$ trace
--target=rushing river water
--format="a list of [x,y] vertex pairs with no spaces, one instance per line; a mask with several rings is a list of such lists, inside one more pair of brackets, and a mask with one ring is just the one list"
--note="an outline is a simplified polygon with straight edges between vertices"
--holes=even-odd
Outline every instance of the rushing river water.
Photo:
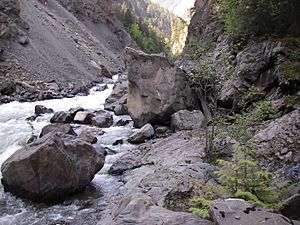
[[[113,143],[117,140],[128,136],[132,129],[132,123],[124,127],[113,127],[102,129],[105,131],[104,135],[98,136],[98,140],[97,144],[101,144],[113,150],[116,154],[107,156],[104,168],[96,174],[91,184],[84,193],[81,193],[71,197],[60,204],[56,205],[51,205],[37,204],[15,197],[10,194],[3,191],[3,186],[0,184],[0,225],[45,225],[52,224],[58,225],[62,224],[67,225],[89,225],[96,224],[101,218],[101,213],[107,205],[107,201],[118,189],[122,188],[122,183],[115,177],[108,175],[107,172],[112,163],[116,161],[125,152],[134,146],[127,143],[120,145],[113,146]],[[6,104],[0,105],[0,165],[12,154],[18,149],[26,144],[27,140],[32,136],[32,129],[26,119],[34,114],[34,107],[39,104],[51,108],[55,111],[66,111],[72,108],[79,106],[91,111],[103,109],[105,100],[111,92],[113,85],[109,85],[108,89],[101,92],[97,91],[96,87],[91,90],[89,96],[77,96],[73,98],[58,99],[27,103],[13,102]],[[46,114],[37,118],[32,124],[34,128],[34,132],[37,136],[43,127],[48,124],[53,114]],[[87,127],[76,125],[75,131],[79,131]],[[120,117],[114,116],[114,121]],[[123,116],[126,120],[130,118]]]

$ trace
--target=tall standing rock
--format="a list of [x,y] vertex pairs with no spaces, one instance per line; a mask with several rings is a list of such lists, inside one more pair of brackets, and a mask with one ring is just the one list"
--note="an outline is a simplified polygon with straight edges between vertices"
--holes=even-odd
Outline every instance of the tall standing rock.
[[167,58],[160,55],[149,55],[131,48],[126,48],[125,57],[125,61],[128,74],[128,95],[127,104],[128,110],[135,124],[135,126],[140,127],[148,123],[156,124],[165,122],[169,120],[172,113],[184,109],[191,109],[195,108],[197,104],[195,102],[192,91],[189,86],[185,74],[180,69],[170,63]]

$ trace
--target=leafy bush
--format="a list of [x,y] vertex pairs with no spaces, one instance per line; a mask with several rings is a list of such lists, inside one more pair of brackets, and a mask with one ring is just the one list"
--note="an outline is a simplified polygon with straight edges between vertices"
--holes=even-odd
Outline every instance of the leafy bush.
[[189,53],[191,56],[192,60],[197,60],[201,58],[204,55],[213,47],[213,43],[211,42],[204,42],[198,39],[197,37],[193,36],[192,36],[189,41],[188,48],[189,49]]
[[196,185],[195,189],[195,193],[196,195],[190,200],[190,204],[193,206],[188,210],[194,214],[200,217],[209,219],[210,217],[208,210],[209,208],[212,204],[214,199],[223,198],[229,196],[227,190],[223,187],[219,185],[210,183],[203,183],[201,182]]
[[270,119],[274,119],[280,117],[281,115],[279,111],[273,106],[272,102],[268,101],[261,101],[256,104],[254,109],[253,112],[253,119],[257,121],[258,122],[265,121]]
[[211,78],[216,75],[216,73],[213,66],[208,64],[202,64],[198,66],[197,71],[194,75],[193,73],[192,79],[195,81],[199,81],[204,79],[208,79]]
[[271,208],[278,208],[280,205],[280,195],[278,191],[274,191],[271,187],[272,185],[272,181],[276,174],[261,169],[257,162],[252,160],[244,159],[237,159],[236,161],[230,162],[222,160],[219,160],[219,164],[223,168],[220,170],[215,172],[218,176],[222,185],[229,190],[231,194],[235,197],[242,198],[249,201],[262,207]]

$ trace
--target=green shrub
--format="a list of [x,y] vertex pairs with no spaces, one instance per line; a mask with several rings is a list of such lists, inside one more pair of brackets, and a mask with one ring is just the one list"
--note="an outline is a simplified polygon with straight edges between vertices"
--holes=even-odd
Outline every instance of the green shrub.
[[202,64],[198,66],[197,71],[194,75],[193,73],[192,79],[195,81],[199,81],[206,78],[210,78],[216,75],[216,73],[213,66],[208,64]]
[[253,115],[253,119],[258,122],[267,121],[265,120],[273,119],[277,118],[281,116],[280,112],[274,107],[271,101],[261,101],[257,103],[256,102],[254,110],[252,111]]
[[261,169],[257,162],[253,160],[243,159],[236,159],[235,161],[231,162],[219,160],[219,165],[223,167],[220,170],[215,172],[218,176],[221,183],[225,188],[229,190],[233,197],[242,198],[249,201],[262,207],[269,208],[279,208],[281,199],[279,191],[274,191],[272,188],[272,182],[276,174]]
[[189,41],[188,48],[189,49],[189,53],[191,56],[192,60],[197,60],[201,58],[204,55],[213,47],[213,43],[211,42],[204,42],[198,39],[197,37],[193,36],[192,36]]
[[217,184],[199,182],[196,186],[195,184],[195,195],[190,201],[190,205],[194,206],[190,208],[189,211],[198,216],[204,218],[209,219],[210,217],[208,209],[212,205],[213,201],[214,200],[220,198],[228,197],[228,191],[223,187]]

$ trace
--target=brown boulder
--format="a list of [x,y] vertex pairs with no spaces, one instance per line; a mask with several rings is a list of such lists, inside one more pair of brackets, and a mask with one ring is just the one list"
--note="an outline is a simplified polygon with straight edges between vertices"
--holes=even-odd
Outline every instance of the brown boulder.
[[3,177],[1,180],[5,191],[8,191],[18,196],[30,199],[39,202],[46,202],[61,201],[67,196],[74,193],[82,191],[86,186],[94,177],[94,175],[104,166],[104,156],[100,154],[88,143],[71,135],[60,133],[51,133],[33,143],[17,151],[3,163],[1,170]]

